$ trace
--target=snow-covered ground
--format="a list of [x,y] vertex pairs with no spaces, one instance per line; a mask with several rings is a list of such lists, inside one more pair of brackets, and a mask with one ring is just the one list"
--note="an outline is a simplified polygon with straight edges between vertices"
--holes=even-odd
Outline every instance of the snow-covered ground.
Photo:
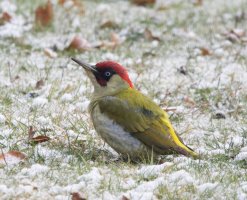
[[[81,4],[76,1],[68,0],[63,3],[52,0],[53,12],[53,19],[50,27],[38,28],[35,24],[35,10],[43,1],[35,1],[1,0],[0,5],[0,19],[4,12],[12,16],[9,21],[0,21],[0,154],[5,153],[6,157],[0,156],[0,199],[54,199],[58,200],[71,199],[71,193],[78,193],[86,199],[123,199],[139,200],[164,199],[247,199],[247,14],[247,0],[204,0],[200,1],[166,0],[157,0],[155,5],[146,7],[134,5],[127,1],[86,1]],[[82,69],[69,59],[73,56],[90,63],[110,59],[115,60],[127,67],[135,86],[165,108],[176,107],[168,113],[177,131],[188,145],[204,156],[201,160],[194,160],[183,156],[171,155],[162,157],[162,164],[154,163],[148,161],[141,163],[131,163],[118,160],[118,154],[104,143],[94,130],[87,111],[92,88]],[[30,143],[30,125],[36,130],[35,136],[46,135],[50,140],[39,144]],[[68,48],[76,36],[81,51]]]

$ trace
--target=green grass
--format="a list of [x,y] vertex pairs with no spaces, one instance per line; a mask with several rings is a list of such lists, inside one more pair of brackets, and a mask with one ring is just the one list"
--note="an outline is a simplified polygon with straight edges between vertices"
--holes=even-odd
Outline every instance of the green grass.
[[[2,151],[17,150],[27,155],[27,160],[14,166],[0,166],[0,185],[5,185],[14,191],[7,194],[0,190],[0,195],[5,199],[54,199],[61,195],[70,200],[70,191],[66,191],[66,186],[85,182],[86,186],[78,189],[89,199],[103,199],[105,192],[109,192],[115,199],[121,199],[122,195],[130,197],[136,192],[145,196],[149,186],[143,191],[135,190],[138,186],[147,184],[164,177],[164,183],[156,187],[153,192],[153,198],[162,199],[238,199],[240,191],[247,195],[242,186],[247,180],[246,170],[247,166],[246,160],[234,160],[241,150],[247,144],[246,136],[247,99],[245,85],[247,57],[243,53],[245,42],[234,42],[224,47],[227,40],[223,33],[235,28],[246,30],[246,20],[239,20],[236,26],[236,13],[242,11],[247,2],[233,2],[220,0],[213,2],[204,0],[202,6],[195,7],[191,2],[171,3],[166,10],[158,10],[154,7],[145,8],[132,5],[125,1],[105,1],[111,12],[99,10],[100,1],[82,1],[87,13],[79,16],[77,10],[70,10],[58,5],[54,5],[54,21],[50,27],[37,30],[34,26],[19,38],[7,37],[0,41],[0,61],[1,65],[0,76],[0,113],[6,118],[5,122],[0,124],[0,147]],[[151,158],[134,162],[116,156],[95,132],[87,110],[81,109],[79,103],[83,103],[90,98],[92,87],[83,70],[70,62],[70,57],[76,57],[92,63],[106,59],[114,59],[125,65],[133,76],[136,87],[164,106],[181,106],[182,108],[170,113],[170,118],[176,129],[186,143],[197,151],[202,150],[203,160],[193,160],[176,155],[160,157],[161,161]],[[70,34],[80,35],[91,43],[109,39],[112,31],[124,38],[122,43],[115,48],[94,48],[89,51],[58,50],[56,59],[49,58],[44,54],[43,43],[48,48],[66,43]],[[15,0],[17,7],[16,15],[23,15],[26,23],[34,24],[34,10],[45,0],[32,1]],[[158,165],[163,162],[172,162],[171,166],[165,167],[160,173],[146,177],[138,172],[141,166]],[[34,126],[37,130],[36,135],[48,135],[52,140],[36,145],[28,143],[28,134],[29,126]],[[184,176],[173,182],[173,174],[181,170],[186,172],[196,181],[182,185],[178,185]],[[33,176],[27,174],[34,164],[46,165],[50,169]],[[143,30],[150,29],[154,35],[158,34],[161,41],[157,44],[144,38]],[[117,28],[100,29],[100,22],[108,19],[119,23]],[[91,178],[81,180],[79,177],[88,175],[95,167],[103,178],[99,180],[93,174]],[[200,192],[199,186],[206,183],[217,183],[217,187]],[[33,102],[40,97],[46,98],[49,103],[34,107]],[[209,48],[212,55],[206,56],[200,55],[199,47]],[[37,187],[39,192],[28,192],[21,188],[26,185]],[[36,64],[29,61],[39,59],[44,62],[44,68],[38,68]],[[72,95],[72,100],[68,102],[60,100],[67,93]],[[216,114],[219,110],[225,112],[225,119],[217,119]],[[192,106],[184,102],[184,97],[189,97],[196,103]],[[242,72],[229,68],[232,63],[241,66]],[[44,79],[44,86],[39,89],[35,88],[36,82]],[[222,56],[216,55],[215,51],[220,48],[226,53]],[[178,70],[181,66],[185,66],[187,74],[181,74]],[[77,27],[72,26],[74,18],[81,24]],[[56,187],[63,188],[57,192],[50,191]],[[238,143],[233,139],[239,138],[244,139]],[[134,182],[129,187],[127,181]],[[42,117],[49,122],[42,122]],[[11,134],[5,134],[9,129]],[[41,41],[36,43],[36,38]]]

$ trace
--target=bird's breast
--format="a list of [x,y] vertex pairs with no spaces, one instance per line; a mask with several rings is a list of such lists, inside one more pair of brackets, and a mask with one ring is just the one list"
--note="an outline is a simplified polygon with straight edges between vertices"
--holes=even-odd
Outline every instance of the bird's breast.
[[134,137],[122,127],[111,119],[105,114],[101,112],[99,107],[97,104],[91,111],[91,115],[94,127],[97,132],[104,140],[107,143],[114,149],[118,152],[123,154],[127,154],[131,156],[135,156],[141,153],[143,153],[149,151],[145,145],[140,141]]

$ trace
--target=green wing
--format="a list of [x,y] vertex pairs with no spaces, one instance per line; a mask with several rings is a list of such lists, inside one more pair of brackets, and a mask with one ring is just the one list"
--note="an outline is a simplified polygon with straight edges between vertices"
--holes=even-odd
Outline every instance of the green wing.
[[130,88],[125,90],[114,96],[108,96],[101,98],[98,102],[101,112],[106,114],[109,118],[113,119],[127,131],[133,134],[133,136],[137,138],[145,144],[156,151],[162,154],[170,153],[175,151],[185,155],[198,156],[195,152],[188,147],[184,145],[180,138],[176,134],[170,122],[167,114],[156,104],[152,100],[145,96],[135,89]]

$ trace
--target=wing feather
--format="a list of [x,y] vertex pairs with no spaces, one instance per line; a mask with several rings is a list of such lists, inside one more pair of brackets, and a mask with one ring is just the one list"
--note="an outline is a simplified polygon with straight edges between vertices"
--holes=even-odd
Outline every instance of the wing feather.
[[195,156],[198,155],[185,145],[180,138],[176,135],[175,131],[172,126],[168,117],[167,113],[164,111],[156,104],[150,99],[142,94],[138,91],[134,89],[130,88],[125,90],[114,96],[109,96],[101,98],[98,103],[100,108],[101,112],[106,114],[109,117],[114,120],[123,127],[127,131],[133,134],[133,136],[137,138],[145,144],[156,151],[163,154],[170,153],[175,151],[187,155]]

